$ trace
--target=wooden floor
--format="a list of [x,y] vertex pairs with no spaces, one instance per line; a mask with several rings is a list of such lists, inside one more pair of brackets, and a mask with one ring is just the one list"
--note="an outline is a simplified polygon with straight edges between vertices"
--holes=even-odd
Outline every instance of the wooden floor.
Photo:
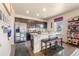
[[[52,56],[71,56],[74,52],[77,48],[78,49],[78,47],[72,45],[66,44],[64,42],[63,47],[65,48]],[[40,52],[36,53],[33,53],[31,48],[28,48],[28,50],[32,57],[33,56],[46,56]],[[14,49],[16,48],[12,48],[12,50],[13,52],[11,53],[15,52]],[[13,45],[13,47],[14,47],[14,46]],[[13,55],[14,54],[12,54],[12,55]],[[78,51],[78,52],[79,52],[79,51]]]
[[42,52],[34,53],[33,53],[31,48],[28,48],[28,50],[32,57],[33,56],[44,56],[44,54],[40,53]]
[[71,45],[67,44],[63,44],[64,48],[64,49],[53,55],[56,56],[71,56],[71,55],[78,47]]
[[16,49],[15,45],[11,45],[11,51],[10,56],[14,56],[15,52],[15,47]]
[[[75,53],[74,52],[78,47],[72,45],[66,44],[64,43],[63,45],[64,47],[65,48],[52,56],[71,56],[73,54],[71,53]],[[30,51],[31,56],[46,56],[40,52],[34,54],[30,48],[28,48],[29,53]]]

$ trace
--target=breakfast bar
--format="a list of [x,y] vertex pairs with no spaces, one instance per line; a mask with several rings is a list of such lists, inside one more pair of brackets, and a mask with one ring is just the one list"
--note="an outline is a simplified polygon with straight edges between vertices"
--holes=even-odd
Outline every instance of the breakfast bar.
[[[49,45],[49,48],[52,48],[52,46],[56,49],[58,44],[58,42],[57,39],[61,39],[61,46],[62,46],[62,38],[54,37],[53,38],[43,39],[43,40],[41,40],[41,51],[43,50],[43,47],[45,47],[45,52],[44,53],[45,55],[47,55],[47,49]],[[43,46],[43,43],[45,43],[45,46]],[[48,45],[46,44],[49,43]],[[53,43],[52,43],[53,40]],[[53,45],[52,45],[53,44]]]
[[[51,34],[47,33],[43,33],[41,34],[35,33],[31,33],[33,41],[33,52],[35,53],[40,52],[43,48],[46,49],[52,46],[52,43],[55,43],[53,45],[57,44],[57,39],[60,39],[60,43],[61,42],[60,46],[62,46],[62,38],[57,38],[55,34],[56,33],[49,33]],[[45,53],[46,53],[46,52],[45,51]]]

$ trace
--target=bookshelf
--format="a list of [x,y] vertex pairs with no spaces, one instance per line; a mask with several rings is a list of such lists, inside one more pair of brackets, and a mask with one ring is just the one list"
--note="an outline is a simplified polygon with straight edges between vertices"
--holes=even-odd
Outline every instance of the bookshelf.
[[79,17],[75,19],[74,20],[75,16],[72,21],[68,21],[68,25],[67,38],[68,38],[67,43],[79,46]]

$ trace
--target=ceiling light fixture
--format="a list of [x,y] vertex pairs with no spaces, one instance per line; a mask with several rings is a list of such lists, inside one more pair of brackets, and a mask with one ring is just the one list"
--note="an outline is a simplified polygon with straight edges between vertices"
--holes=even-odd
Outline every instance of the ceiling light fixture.
[[28,10],[26,10],[26,13],[29,14],[31,12]]
[[46,8],[43,8],[42,11],[45,12],[46,10]]

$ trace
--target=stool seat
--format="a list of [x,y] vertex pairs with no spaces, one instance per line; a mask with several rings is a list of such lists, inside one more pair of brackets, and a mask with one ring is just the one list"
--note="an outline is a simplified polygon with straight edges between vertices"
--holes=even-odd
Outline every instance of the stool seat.
[[40,41],[45,43],[51,40],[48,39],[44,39]]
[[[56,39],[61,39],[61,47],[62,45],[62,38],[54,37],[55,38],[50,38],[41,40],[41,49],[41,51],[43,47],[45,47],[45,55],[47,55],[47,47],[48,45],[51,49],[52,44],[55,44],[55,46],[56,46],[58,42],[57,41]],[[45,43],[45,46],[43,46],[42,42],[43,43]],[[53,41],[56,40],[54,43],[51,42]],[[49,44],[50,45],[47,44],[48,42]]]

